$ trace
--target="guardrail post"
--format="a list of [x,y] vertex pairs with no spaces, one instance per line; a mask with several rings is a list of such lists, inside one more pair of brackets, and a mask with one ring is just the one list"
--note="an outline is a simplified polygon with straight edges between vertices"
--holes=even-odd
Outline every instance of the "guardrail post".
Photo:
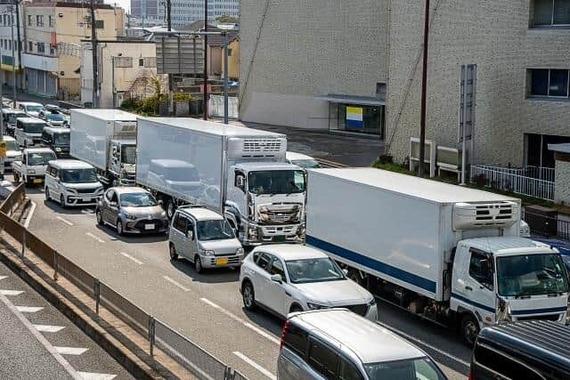
[[152,358],[154,353],[155,333],[155,318],[152,316],[150,316],[149,319],[148,333],[148,337],[150,345],[150,354]]
[[58,254],[55,250],[54,252],[53,259],[53,264],[54,272],[53,278],[57,283],[59,275],[58,274]]
[[22,260],[24,258],[26,243],[26,229],[24,229],[23,232],[22,243],[21,256]]
[[234,380],[235,378],[235,372],[230,366],[226,366],[225,368],[224,375],[224,380]]
[[96,314],[99,315],[100,295],[100,282],[98,279],[94,279],[94,288],[95,304]]

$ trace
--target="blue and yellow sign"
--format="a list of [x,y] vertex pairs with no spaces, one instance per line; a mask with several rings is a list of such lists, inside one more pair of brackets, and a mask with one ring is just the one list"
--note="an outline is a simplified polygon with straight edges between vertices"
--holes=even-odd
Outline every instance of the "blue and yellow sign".
[[347,106],[346,109],[346,126],[359,128],[364,126],[363,119],[363,108],[361,107],[351,107]]

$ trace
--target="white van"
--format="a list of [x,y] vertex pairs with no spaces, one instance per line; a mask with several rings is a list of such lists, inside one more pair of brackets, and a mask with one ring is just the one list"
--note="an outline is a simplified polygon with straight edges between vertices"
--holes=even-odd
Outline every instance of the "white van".
[[383,379],[400,380],[416,379],[431,380],[443,380],[448,379],[427,354],[412,344],[385,328],[347,309],[323,309],[291,314],[284,325],[281,336],[281,347],[277,367],[277,380],[317,380],[334,379],[367,380]]
[[41,143],[42,135],[44,128],[48,126],[46,122],[40,119],[29,117],[21,117],[16,120],[16,127],[14,132],[14,136],[19,145],[27,148]]
[[96,205],[100,197],[103,195],[104,189],[96,174],[95,168],[91,165],[82,161],[69,159],[49,161],[45,177],[45,197],[46,201],[53,199],[59,201],[62,207],[73,206],[92,206]]

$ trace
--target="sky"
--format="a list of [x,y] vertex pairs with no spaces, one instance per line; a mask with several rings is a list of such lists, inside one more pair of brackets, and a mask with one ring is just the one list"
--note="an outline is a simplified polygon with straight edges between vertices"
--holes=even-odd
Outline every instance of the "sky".
[[126,10],[127,14],[130,10],[130,0],[106,0],[104,1],[106,4],[115,5],[115,4],[118,6]]

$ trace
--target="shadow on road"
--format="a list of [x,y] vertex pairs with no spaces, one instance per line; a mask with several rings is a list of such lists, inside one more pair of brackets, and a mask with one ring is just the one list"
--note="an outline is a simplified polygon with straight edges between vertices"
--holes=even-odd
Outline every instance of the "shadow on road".
[[179,257],[177,260],[169,260],[172,266],[179,271],[192,278],[194,282],[209,283],[226,283],[237,282],[239,277],[239,267],[230,267],[220,268],[204,269],[204,273],[197,273],[194,268],[193,264],[187,260]]

